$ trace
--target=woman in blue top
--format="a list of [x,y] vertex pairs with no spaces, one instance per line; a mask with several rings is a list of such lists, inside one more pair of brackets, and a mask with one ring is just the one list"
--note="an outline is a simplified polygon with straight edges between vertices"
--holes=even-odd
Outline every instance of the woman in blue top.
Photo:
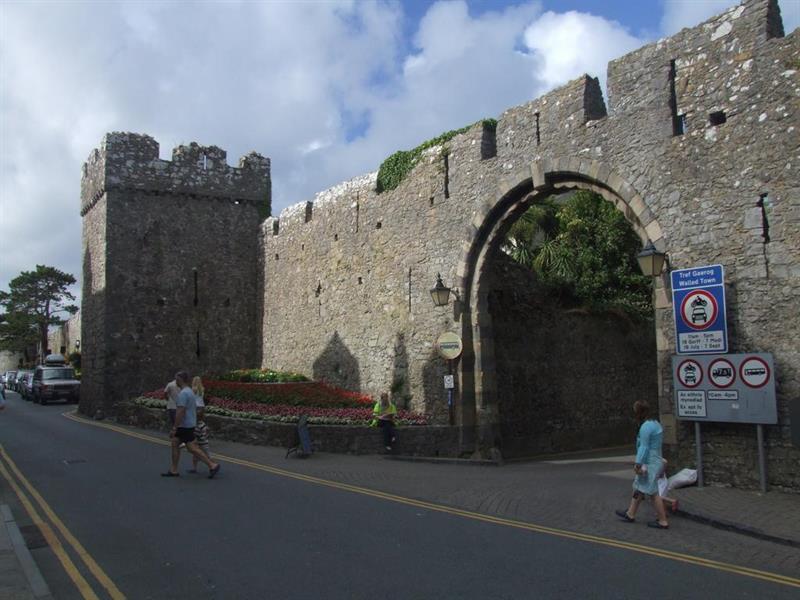
[[650,408],[648,403],[644,401],[638,401],[634,403],[634,412],[640,423],[640,428],[637,437],[637,451],[634,469],[636,475],[633,484],[633,495],[628,511],[617,510],[616,514],[625,521],[634,522],[636,513],[643,499],[647,496],[652,497],[657,515],[657,520],[648,522],[648,526],[660,529],[665,529],[669,527],[663,502],[658,493],[657,479],[662,467],[662,453],[663,431],[661,424],[650,416]]

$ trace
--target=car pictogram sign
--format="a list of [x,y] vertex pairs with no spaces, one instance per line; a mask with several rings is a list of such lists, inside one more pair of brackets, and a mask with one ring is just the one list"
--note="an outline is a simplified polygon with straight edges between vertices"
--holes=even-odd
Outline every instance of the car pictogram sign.
[[712,361],[708,367],[708,374],[710,382],[716,387],[721,388],[726,388],[732,385],[736,379],[736,370],[733,364],[727,359],[720,358]]
[[688,359],[679,364],[677,370],[677,375],[678,379],[683,386],[689,388],[694,388],[700,385],[703,379],[703,371],[701,365],[696,360]]
[[700,331],[707,329],[715,322],[718,312],[718,307],[717,302],[712,294],[704,290],[695,290],[685,296],[682,302],[680,313],[686,326],[692,329]]
[[755,356],[751,356],[744,359],[740,366],[739,373],[742,380],[746,385],[752,388],[759,388],[765,386],[770,379],[771,373],[767,362],[760,358]]

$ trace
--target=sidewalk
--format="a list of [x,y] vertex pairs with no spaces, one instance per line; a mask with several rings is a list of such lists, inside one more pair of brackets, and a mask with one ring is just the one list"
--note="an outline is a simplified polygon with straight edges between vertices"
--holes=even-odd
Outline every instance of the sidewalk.
[[765,493],[722,487],[708,487],[698,488],[694,486],[670,491],[670,496],[679,499],[678,515],[719,528],[769,541],[800,548],[800,495],[771,491]]
[[44,581],[37,566],[34,562],[10,510],[7,505],[0,505],[0,515],[2,522],[0,526],[0,597],[6,600],[53,600],[48,587]]

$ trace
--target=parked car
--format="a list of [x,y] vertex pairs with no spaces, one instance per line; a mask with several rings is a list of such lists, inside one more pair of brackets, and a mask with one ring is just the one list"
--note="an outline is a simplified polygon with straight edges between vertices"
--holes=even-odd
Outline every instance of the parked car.
[[32,374],[34,372],[31,370],[25,370],[21,369],[17,371],[14,390],[24,397],[23,388],[25,378],[28,374]]
[[31,387],[31,394],[33,402],[44,405],[51,401],[62,400],[75,403],[79,402],[80,382],[75,377],[74,368],[66,366],[64,362],[57,364],[48,364],[52,355],[47,357],[45,365],[37,366],[34,372]]
[[17,371],[7,371],[6,374],[5,385],[5,389],[9,390],[13,390],[16,381]]
[[21,380],[20,387],[20,393],[23,399],[30,401],[32,398],[32,385],[33,381],[34,371],[26,371],[23,376]]

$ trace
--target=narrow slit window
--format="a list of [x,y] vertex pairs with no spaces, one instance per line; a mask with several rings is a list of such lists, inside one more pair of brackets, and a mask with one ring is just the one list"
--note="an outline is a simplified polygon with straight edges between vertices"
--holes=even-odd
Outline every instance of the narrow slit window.
[[676,86],[677,68],[675,59],[670,61],[669,76],[669,104],[671,115],[673,136],[679,136],[685,134],[685,115],[679,114],[678,109]]
[[200,333],[198,329],[196,332],[196,355],[199,359],[201,353],[200,340]]
[[376,229],[381,229],[382,227],[382,222],[380,221],[379,220],[376,224]]
[[540,145],[541,138],[540,137],[540,113],[541,112],[537,111],[534,113],[535,119],[535,124],[536,142],[537,146]]
[[445,153],[444,158],[444,196],[446,200],[450,197],[449,186],[449,153]]

